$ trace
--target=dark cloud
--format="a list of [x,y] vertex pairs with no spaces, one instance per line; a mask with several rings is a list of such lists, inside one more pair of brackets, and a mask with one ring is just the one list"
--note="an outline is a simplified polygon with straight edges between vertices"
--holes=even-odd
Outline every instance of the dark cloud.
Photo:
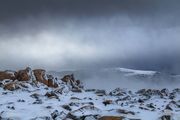
[[179,16],[180,10],[179,6],[180,2],[179,0],[150,0],[102,0],[51,0],[39,0],[35,1],[27,0],[19,0],[15,1],[5,0],[0,1],[0,55],[1,69],[10,68],[17,68],[29,65],[35,67],[43,67],[50,69],[78,68],[103,67],[126,67],[140,69],[144,69],[163,70],[178,73],[180,66],[179,62],[180,58],[180,46],[179,35],[180,31]]

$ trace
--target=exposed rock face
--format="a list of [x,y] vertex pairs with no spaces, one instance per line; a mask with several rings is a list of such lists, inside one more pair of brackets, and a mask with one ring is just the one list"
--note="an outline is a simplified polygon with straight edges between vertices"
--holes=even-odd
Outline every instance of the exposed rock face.
[[33,69],[34,75],[37,81],[42,83],[48,86],[49,87],[54,87],[54,88],[58,87],[58,84],[54,82],[53,78],[54,79],[52,76],[48,76],[47,74],[47,80],[46,77],[45,71],[46,73],[46,71],[42,69],[35,69],[34,71]]
[[[72,75],[67,75],[62,78],[62,81],[58,81],[58,79],[53,77],[52,75],[48,75],[44,69],[39,69],[31,70],[31,68],[27,67],[26,69],[17,71],[16,72],[10,71],[0,71],[0,81],[3,83],[0,83],[0,86],[4,87],[3,80],[7,80],[6,79],[11,81],[9,85],[8,86],[12,84],[16,80],[19,85],[20,86],[21,86],[20,84],[25,82],[26,83],[32,83],[33,85],[37,85],[38,82],[42,83],[50,87],[54,88],[61,87],[63,90],[64,88],[69,89],[74,92],[82,92],[83,85],[82,84],[80,80],[75,80],[75,79],[72,73]],[[6,86],[6,89],[14,90],[10,88]],[[59,84],[63,82],[63,84]],[[23,85],[22,87],[24,87]]]
[[72,88],[72,90],[77,91],[78,90],[79,92],[82,87],[83,89],[83,86],[81,82],[79,81],[81,80],[75,80],[74,75],[72,74],[70,75],[65,75],[61,80],[67,84],[71,84],[70,85]]
[[24,70],[20,70],[14,73],[17,80],[22,81],[27,81],[31,79],[31,73],[30,75],[31,70],[32,69],[28,67]]
[[46,71],[42,69],[36,69],[34,70],[33,70],[35,78],[36,78],[36,80],[42,83],[46,80],[45,77],[45,73]]
[[64,82],[68,82],[73,81],[75,80],[73,74],[69,75],[65,75],[61,80]]
[[48,85],[46,86],[51,87],[57,88],[58,86],[58,85],[55,81],[53,76],[51,75],[47,75]]
[[12,72],[4,71],[0,71],[0,80],[10,79],[11,80],[15,80],[15,77],[13,73]]
[[6,90],[10,90],[11,91],[16,90],[20,88],[17,84],[16,82],[10,82],[12,83],[8,83],[4,85],[4,89]]

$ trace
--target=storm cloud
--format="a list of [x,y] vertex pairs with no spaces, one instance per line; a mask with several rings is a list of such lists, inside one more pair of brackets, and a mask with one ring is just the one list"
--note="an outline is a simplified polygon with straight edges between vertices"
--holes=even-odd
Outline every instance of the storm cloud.
[[1,64],[0,69],[17,69],[29,66],[34,68],[41,67],[50,70],[70,69],[93,68],[122,67],[150,70],[169,71],[173,73],[179,73],[180,67],[180,39],[180,19],[179,15],[180,11],[180,1],[176,0],[169,1],[169,0],[118,0],[76,0],[51,0],[36,0],[38,1],[23,0],[11,1],[7,0],[5,1],[0,1],[0,62]]

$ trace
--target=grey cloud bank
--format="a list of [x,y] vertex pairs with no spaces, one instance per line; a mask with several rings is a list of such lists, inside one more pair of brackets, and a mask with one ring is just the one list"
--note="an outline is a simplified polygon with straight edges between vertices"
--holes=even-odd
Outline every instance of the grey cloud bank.
[[178,6],[180,2],[176,0],[168,1],[164,0],[154,1],[144,1],[140,0],[132,1],[125,0],[119,1],[85,1],[57,1],[55,0],[51,2],[47,0],[43,1],[40,0],[36,2],[28,1],[24,2],[22,1],[14,3],[1,1],[0,9],[0,62],[1,64],[0,69],[6,69],[10,68],[17,69],[27,66],[38,67],[44,67],[49,70],[70,69],[91,68],[114,67],[126,67],[138,69],[147,69],[164,71],[168,71],[174,73],[179,73],[180,67],[180,53],[179,55],[180,45],[179,35],[180,31],[179,16],[178,16],[180,9]]

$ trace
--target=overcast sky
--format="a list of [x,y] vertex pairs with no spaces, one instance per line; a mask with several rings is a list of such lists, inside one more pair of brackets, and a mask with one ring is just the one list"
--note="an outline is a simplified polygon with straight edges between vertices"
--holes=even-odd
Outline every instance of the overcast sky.
[[18,0],[14,1],[10,0],[0,0],[0,69],[17,69],[29,66],[35,68],[39,68],[41,67],[50,70],[71,69],[77,69],[113,67],[124,67],[136,69],[167,71],[174,73],[180,73],[180,6],[180,0],[62,0]]

